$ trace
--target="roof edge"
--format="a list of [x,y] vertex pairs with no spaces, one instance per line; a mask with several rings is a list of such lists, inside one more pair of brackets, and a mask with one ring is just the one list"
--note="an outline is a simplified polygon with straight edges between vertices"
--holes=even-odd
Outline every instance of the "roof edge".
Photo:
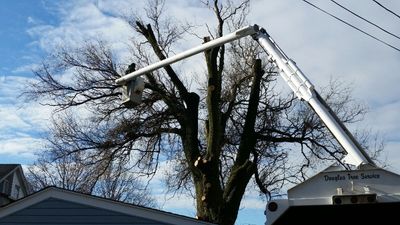
[[43,189],[39,191],[0,208],[0,218],[6,216],[42,201],[50,198],[54,198],[85,205],[121,213],[128,215],[140,217],[166,223],[186,225],[212,225],[212,223],[205,222],[189,217],[168,212],[134,205],[118,201],[81,193],[52,186]]

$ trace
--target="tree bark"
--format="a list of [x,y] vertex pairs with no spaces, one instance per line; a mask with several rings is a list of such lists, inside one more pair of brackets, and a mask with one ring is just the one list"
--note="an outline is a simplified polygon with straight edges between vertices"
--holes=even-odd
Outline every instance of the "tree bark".
[[251,89],[249,101],[249,106],[246,115],[245,123],[236,159],[223,194],[224,206],[219,220],[219,224],[228,225],[233,225],[237,217],[237,215],[240,205],[241,200],[244,194],[247,185],[254,173],[256,172],[257,166],[254,162],[250,161],[250,154],[254,149],[256,144],[257,138],[256,139],[254,128],[257,115],[257,111],[259,99],[261,79],[264,72],[261,65],[261,60],[257,59],[254,63],[253,72],[253,76],[254,76]]

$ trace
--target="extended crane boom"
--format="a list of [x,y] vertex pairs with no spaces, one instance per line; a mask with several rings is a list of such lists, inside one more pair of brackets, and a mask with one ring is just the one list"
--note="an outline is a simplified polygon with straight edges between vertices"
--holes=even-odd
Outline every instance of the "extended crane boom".
[[343,124],[337,117],[330,108],[315,90],[313,85],[306,77],[292,60],[284,54],[284,53],[268,34],[264,29],[259,29],[258,25],[252,25],[238,30],[222,37],[215,39],[196,47],[143,68],[128,74],[116,80],[116,84],[125,84],[141,75],[155,70],[204,51],[250,35],[259,43],[280,70],[280,74],[299,99],[306,101],[321,119],[347,153],[343,160],[343,163],[359,166],[365,164],[375,165],[374,163]]
[[375,164],[348,130],[317,92],[312,84],[298,67],[295,62],[285,55],[285,54],[273,40],[264,29],[260,29],[253,37],[263,48],[269,56],[271,60],[275,63],[280,70],[280,74],[299,99],[306,101],[324,123],[336,139],[341,145],[347,153],[346,157],[342,161],[347,164],[358,166],[365,164],[375,165]]
[[207,50],[224,44],[256,33],[257,31],[254,26],[249,26],[242,28],[222,37],[212,40],[201,45],[190,49],[165,59],[156,63],[150,65],[128,74],[116,80],[116,84],[123,84],[141,75],[171,64]]

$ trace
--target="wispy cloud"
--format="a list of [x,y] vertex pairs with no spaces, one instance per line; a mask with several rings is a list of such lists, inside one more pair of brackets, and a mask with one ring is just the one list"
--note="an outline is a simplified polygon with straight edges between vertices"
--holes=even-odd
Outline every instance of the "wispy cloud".
[[6,155],[11,156],[9,155],[17,156],[23,158],[31,158],[31,159],[35,157],[34,154],[35,152],[40,150],[41,146],[41,140],[39,139],[34,138],[30,137],[17,137],[13,138],[9,138],[5,140],[0,140],[0,156],[2,155]]
[[41,49],[49,53],[53,52],[61,46],[76,47],[80,47],[83,42],[87,42],[99,40],[105,41],[111,45],[117,53],[128,52],[126,47],[130,40],[131,35],[133,31],[127,23],[119,17],[105,13],[96,5],[94,1],[72,1],[77,4],[62,4],[58,7],[64,7],[63,9],[69,12],[61,15],[61,21],[57,26],[45,24],[31,27],[27,32],[33,37],[38,40],[36,43]]
[[33,73],[31,72],[39,68],[39,65],[37,63],[33,63],[31,64],[25,65],[18,67],[13,70],[12,69],[12,73],[16,74],[23,73]]
[[374,107],[367,117],[368,126],[373,126],[377,129],[383,131],[392,139],[396,139],[400,140],[399,121],[400,99],[396,99],[398,100],[392,102],[388,102],[381,104],[376,107]]
[[[265,1],[254,1],[250,16],[255,23],[264,26],[288,56],[295,60],[297,64],[317,87],[326,86],[331,78],[337,78],[346,83],[352,84],[354,98],[365,103],[370,110],[365,119],[356,125],[384,135],[388,142],[384,151],[388,158],[388,162],[400,172],[400,152],[393,147],[393,141],[399,140],[400,120],[399,114],[400,110],[400,101],[398,84],[400,83],[400,77],[397,72],[400,68],[400,54],[394,50],[318,11],[301,1],[268,1],[268,8]],[[352,2],[345,2],[347,6],[395,33],[399,31],[400,23],[394,23],[394,18],[381,11],[372,4],[361,4],[353,0]],[[359,27],[399,47],[400,41],[382,33],[335,6],[324,2],[318,2],[318,5]],[[391,2],[393,8],[400,7],[400,2]]]
[[42,141],[40,135],[44,132],[48,125],[48,119],[50,115],[50,109],[35,103],[26,103],[22,102],[19,96],[28,82],[32,81],[32,78],[13,76],[2,76],[0,79],[0,157],[9,156],[24,158],[32,160],[34,159],[34,153],[39,150],[40,150]]
[[400,154],[394,154],[394,152],[398,152],[400,148],[400,143],[399,139],[395,140],[391,140],[386,142],[385,148],[385,152],[383,152],[383,161],[386,162],[389,169],[390,170],[397,173],[400,173],[399,163],[400,161]]

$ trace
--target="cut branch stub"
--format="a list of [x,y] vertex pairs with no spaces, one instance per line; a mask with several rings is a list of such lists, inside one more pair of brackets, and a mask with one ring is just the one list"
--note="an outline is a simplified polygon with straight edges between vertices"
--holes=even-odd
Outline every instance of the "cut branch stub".
[[200,155],[194,163],[194,166],[200,170],[204,172],[207,168],[208,161],[207,159],[203,159]]

